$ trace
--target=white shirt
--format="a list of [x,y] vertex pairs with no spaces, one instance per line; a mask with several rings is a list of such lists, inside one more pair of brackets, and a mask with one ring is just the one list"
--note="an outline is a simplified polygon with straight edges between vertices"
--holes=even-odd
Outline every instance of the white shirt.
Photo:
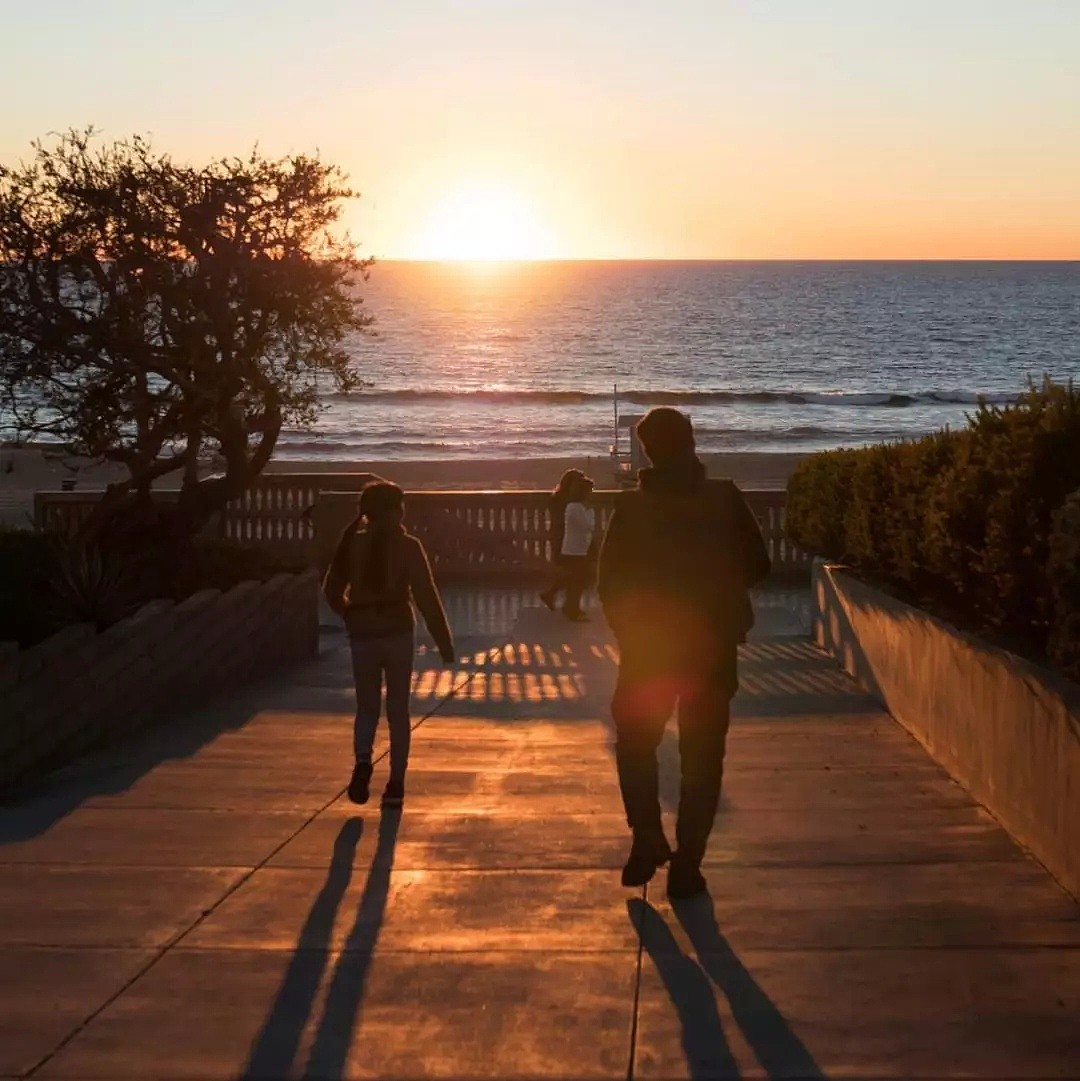
[[572,502],[566,505],[564,520],[564,533],[561,554],[567,556],[586,556],[592,543],[596,525],[595,510],[579,502]]

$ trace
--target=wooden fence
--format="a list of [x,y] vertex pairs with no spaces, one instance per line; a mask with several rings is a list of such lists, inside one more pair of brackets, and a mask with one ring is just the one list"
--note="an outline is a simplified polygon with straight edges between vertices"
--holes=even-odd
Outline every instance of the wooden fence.
[[[287,559],[305,562],[312,561],[317,547],[312,512],[324,490],[353,494],[348,496],[354,503],[361,488],[376,478],[369,472],[352,473],[276,473],[261,475],[254,485],[213,520],[205,532],[209,535],[266,548]],[[89,515],[101,492],[89,491],[67,492],[39,492],[35,494],[35,522],[39,528],[64,535],[72,535]],[[155,499],[174,500],[177,494],[174,489],[155,491]]]
[[229,504],[218,520],[218,534],[225,539],[266,548],[288,559],[311,562],[317,549],[314,511],[324,491],[340,492],[354,509],[360,489],[376,478],[371,473],[350,473],[320,474],[282,473],[264,475],[239,499]]
[[[448,492],[410,492],[407,498],[408,527],[425,542],[438,575],[445,580],[522,582],[540,577],[548,570],[550,527],[547,492],[528,491]],[[356,514],[358,492],[371,475],[359,474],[267,474],[223,513],[207,532],[238,542],[264,547],[288,559],[325,566],[343,529]],[[745,495],[762,528],[777,577],[808,578],[812,558],[794,547],[784,536],[785,491],[747,491]],[[86,517],[100,493],[90,492],[44,492],[35,497],[35,517],[40,527],[66,533]],[[597,492],[595,497],[602,525],[607,521],[614,492]]]

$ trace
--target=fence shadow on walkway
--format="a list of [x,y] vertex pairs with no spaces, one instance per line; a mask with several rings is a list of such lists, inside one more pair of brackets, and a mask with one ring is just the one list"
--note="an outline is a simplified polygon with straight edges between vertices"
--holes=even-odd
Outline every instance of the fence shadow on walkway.
[[766,1077],[775,1080],[797,1078],[801,1081],[824,1081],[826,1075],[770,997],[747,970],[718,928],[712,901],[706,896],[675,904],[674,913],[691,941],[695,957],[683,952],[670,926],[655,906],[637,897],[627,902],[628,913],[643,948],[656,969],[678,1015],[689,1078],[740,1078],[741,1074],[724,1027],[716,997],[718,991],[726,999],[735,1025],[752,1049]]
[[325,883],[310,908],[288,966],[260,1032],[254,1040],[246,1066],[240,1076],[243,1081],[292,1076],[300,1044],[313,1019],[313,1008],[327,972],[331,970],[321,1017],[315,1027],[303,1075],[330,1079],[344,1077],[349,1052],[361,1010],[370,966],[386,908],[402,811],[383,809],[379,822],[376,847],[351,927],[338,951],[333,950],[333,928],[351,878],[364,820],[355,816],[344,821],[336,838]]
[[[420,713],[446,698],[467,672],[473,677],[439,708],[440,716],[458,715],[525,722],[537,719],[606,720],[618,669],[618,649],[601,627],[565,632],[557,624],[539,633],[522,633],[487,650],[479,650],[457,667],[440,670],[429,666],[417,671],[413,691],[414,712]],[[795,638],[755,641],[741,647],[739,668],[740,690],[733,703],[733,715],[740,718],[788,716],[817,713],[857,715],[877,712],[879,707],[812,643]]]

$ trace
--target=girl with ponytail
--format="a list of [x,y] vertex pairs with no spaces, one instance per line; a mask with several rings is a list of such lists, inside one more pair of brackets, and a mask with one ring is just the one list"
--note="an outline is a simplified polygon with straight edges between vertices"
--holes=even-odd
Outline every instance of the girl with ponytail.
[[381,711],[384,683],[390,740],[390,774],[382,800],[384,806],[402,806],[411,732],[409,703],[415,646],[414,602],[420,611],[445,663],[454,661],[453,640],[423,544],[404,529],[404,492],[397,485],[382,481],[367,485],[361,492],[358,517],[343,532],[323,583],[323,592],[332,609],[343,618],[350,638],[357,705],[354,733],[355,763],[347,794],[354,803],[366,803],[370,794],[373,743]]
[[595,554],[596,518],[595,511],[590,505],[594,481],[579,469],[569,469],[563,475],[549,500],[551,523],[551,557],[554,573],[547,589],[540,593],[540,599],[549,609],[555,610],[560,592],[564,597],[562,609],[565,618],[575,622],[588,621],[582,607],[582,597],[590,584]]

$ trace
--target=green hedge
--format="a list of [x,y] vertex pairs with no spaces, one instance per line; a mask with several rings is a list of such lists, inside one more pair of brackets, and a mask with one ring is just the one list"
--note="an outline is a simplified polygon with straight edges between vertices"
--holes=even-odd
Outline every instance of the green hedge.
[[1062,669],[1080,678],[1080,490],[1069,497],[1055,515],[1051,541],[1049,568],[1050,587],[1052,592],[1054,613],[1048,646],[1051,659]]
[[1080,676],[1076,636],[1080,621],[1080,495],[1073,496],[1080,488],[1080,391],[1048,382],[1032,388],[1015,407],[978,406],[965,430],[943,432],[920,440],[817,454],[797,466],[789,485],[787,532],[792,542],[816,554],[848,564],[865,577],[892,588],[930,610],[1035,655],[1049,656],[1075,676]]

